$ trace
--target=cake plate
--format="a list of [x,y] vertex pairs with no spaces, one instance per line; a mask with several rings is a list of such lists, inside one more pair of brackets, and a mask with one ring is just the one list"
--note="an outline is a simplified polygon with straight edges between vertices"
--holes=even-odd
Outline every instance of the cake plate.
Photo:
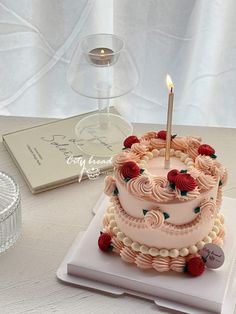
[[144,271],[139,269],[133,264],[131,265],[126,263],[116,254],[102,253],[97,246],[97,240],[102,226],[102,219],[104,212],[108,205],[109,200],[106,196],[102,196],[94,208],[95,215],[86,232],[79,234],[62,263],[57,272],[57,278],[68,284],[72,284],[81,287],[92,289],[117,296],[128,294],[154,301],[157,306],[192,314],[221,313],[226,314],[233,313],[235,305],[236,285],[235,274],[236,276],[236,231],[234,227],[234,223],[236,218],[236,199],[224,198],[221,210],[226,218],[226,225],[227,233],[224,248],[226,259],[224,265],[220,268],[216,270],[207,269],[202,276],[195,278],[191,277],[187,274],[167,273],[162,274],[158,273],[153,270]]

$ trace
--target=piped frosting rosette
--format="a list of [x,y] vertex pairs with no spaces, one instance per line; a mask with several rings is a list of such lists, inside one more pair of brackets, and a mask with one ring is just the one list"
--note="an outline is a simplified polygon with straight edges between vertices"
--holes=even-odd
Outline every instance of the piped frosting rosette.
[[109,196],[112,196],[114,191],[116,187],[115,180],[112,176],[108,176],[105,178],[105,182],[104,193]]
[[132,152],[136,154],[141,157],[142,156],[146,154],[144,153],[146,153],[148,149],[147,149],[146,145],[145,145],[142,143],[134,143],[131,147],[131,152]]
[[208,175],[212,175],[213,176],[217,174],[217,168],[215,164],[213,159],[209,156],[203,155],[198,155],[195,160],[195,167],[199,170]]
[[195,158],[199,155],[198,150],[199,146],[200,148],[201,142],[201,138],[190,137],[190,136],[186,138],[187,145],[187,149],[186,151],[189,156],[194,160],[195,160]]
[[112,162],[115,168],[120,168],[125,162],[129,161],[133,161],[137,162],[140,158],[138,155],[129,149],[127,149],[121,153],[117,154],[113,157]]
[[151,148],[150,140],[148,139],[141,138],[140,140],[140,144],[142,144],[146,146],[149,151]]
[[186,151],[188,149],[188,145],[186,139],[186,137],[176,137],[172,139],[171,144],[171,148],[175,149],[176,150]]
[[198,155],[195,160],[195,165],[196,169],[203,171],[206,174],[212,175],[213,163],[213,159],[211,157],[203,155]]
[[174,198],[174,194],[173,190],[169,188],[169,182],[166,177],[160,176],[162,177],[154,177],[153,180],[153,186],[152,195],[153,199],[157,201],[158,202],[166,202]]
[[195,179],[200,190],[201,191],[206,191],[210,189],[215,186],[216,182],[216,178],[210,175],[205,174],[201,171],[195,168],[192,168],[189,172],[190,175]]
[[147,212],[144,219],[145,221],[145,223],[148,228],[155,229],[160,228],[164,222],[164,216],[162,212],[158,209],[154,210],[151,210]]
[[140,141],[145,140],[149,140],[155,138],[157,138],[157,132],[153,131],[150,131],[146,133],[141,137]]
[[214,160],[214,163],[213,168],[214,166],[213,172],[215,176],[219,176],[219,177],[221,181],[221,185],[223,185],[223,187],[226,183],[228,178],[228,174],[226,169],[221,163],[216,160]]
[[154,148],[158,149],[165,148],[166,145],[165,140],[157,138],[151,138],[150,140],[150,144],[153,149],[156,149]]
[[132,179],[131,180],[127,182],[127,188],[130,193],[136,195],[136,196],[145,197],[143,198],[150,196],[152,193],[153,187],[153,183],[152,179],[148,176],[144,175],[140,175],[139,177]]
[[216,178],[220,178],[221,181],[222,179],[222,184],[224,184],[227,180],[227,172],[224,166],[216,160],[211,158],[210,156],[202,155],[198,155],[195,160],[195,168],[201,171],[206,175],[212,176],[212,177]]

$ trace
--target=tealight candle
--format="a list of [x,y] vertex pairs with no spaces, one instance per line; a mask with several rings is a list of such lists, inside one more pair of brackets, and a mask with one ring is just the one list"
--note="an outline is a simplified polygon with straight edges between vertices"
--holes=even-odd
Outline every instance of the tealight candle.
[[100,66],[107,66],[111,65],[114,61],[114,51],[108,48],[94,48],[88,53],[90,61],[95,65]]
[[170,157],[171,139],[172,120],[173,105],[174,97],[174,95],[173,90],[174,86],[170,76],[168,75],[167,74],[166,80],[167,86],[169,90],[168,103],[167,123],[166,128],[166,139],[165,158],[165,166],[164,164],[165,169],[169,169],[170,167]]

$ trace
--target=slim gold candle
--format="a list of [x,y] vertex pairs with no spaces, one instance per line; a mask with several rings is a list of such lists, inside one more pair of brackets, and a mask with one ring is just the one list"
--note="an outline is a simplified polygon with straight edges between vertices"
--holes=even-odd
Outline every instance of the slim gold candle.
[[168,101],[168,111],[167,116],[166,135],[166,139],[165,158],[165,163],[164,165],[165,169],[169,169],[170,167],[170,157],[171,139],[172,121],[173,104],[174,98],[174,94],[173,90],[174,86],[170,76],[168,74],[166,77],[166,83],[169,90]]

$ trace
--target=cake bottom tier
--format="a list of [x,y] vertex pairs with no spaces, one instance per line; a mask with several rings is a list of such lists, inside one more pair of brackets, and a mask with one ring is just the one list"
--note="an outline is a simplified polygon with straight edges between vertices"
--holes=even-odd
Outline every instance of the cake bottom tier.
[[169,271],[180,272],[184,272],[186,268],[186,264],[188,260],[195,256],[199,256],[199,251],[208,243],[214,243],[221,247],[223,246],[223,240],[225,235],[224,218],[222,214],[218,213],[213,227],[213,231],[217,236],[213,239],[209,236],[203,237],[205,238],[189,247],[178,250],[174,248],[170,250],[163,248],[148,247],[140,243],[134,242],[130,239],[122,232],[119,229],[116,224],[114,213],[114,206],[110,205],[107,209],[104,215],[103,222],[103,232],[108,233],[111,237],[113,252],[119,254],[123,261],[134,264],[141,269],[153,269],[159,272],[165,272]]

